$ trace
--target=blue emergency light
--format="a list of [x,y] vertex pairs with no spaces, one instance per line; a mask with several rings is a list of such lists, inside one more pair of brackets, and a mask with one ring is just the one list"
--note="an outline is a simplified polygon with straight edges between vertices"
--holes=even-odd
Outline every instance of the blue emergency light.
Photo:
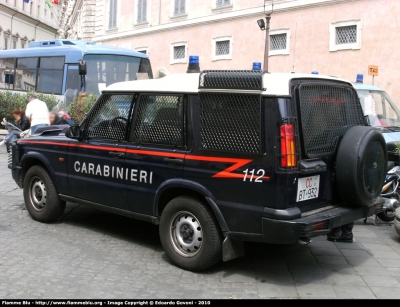
[[319,75],[317,74],[319,74],[318,71],[312,71],[311,74]]
[[188,66],[187,73],[200,73],[199,58],[199,56],[195,55],[190,55],[189,57],[189,61]]
[[363,83],[363,74],[357,74],[356,81],[358,83]]
[[261,62],[253,62],[253,65],[252,70],[261,70]]

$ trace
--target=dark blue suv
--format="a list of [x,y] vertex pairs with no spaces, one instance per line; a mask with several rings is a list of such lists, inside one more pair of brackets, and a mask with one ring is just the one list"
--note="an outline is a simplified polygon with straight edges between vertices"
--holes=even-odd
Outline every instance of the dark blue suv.
[[387,148],[381,133],[368,125],[355,90],[349,82],[335,78],[312,75],[288,74],[272,74],[261,71],[204,71],[199,73],[170,75],[161,79],[137,81],[113,84],[104,91],[81,125],[39,128],[34,135],[13,143],[9,165],[14,179],[23,190],[26,207],[32,217],[40,222],[51,222],[61,217],[67,201],[82,204],[110,212],[154,223],[159,225],[161,241],[166,253],[177,266],[190,270],[202,270],[222,260],[226,261],[244,254],[243,241],[251,241],[280,244],[309,243],[312,237],[326,234],[334,228],[381,211],[382,203],[379,198],[387,167]]

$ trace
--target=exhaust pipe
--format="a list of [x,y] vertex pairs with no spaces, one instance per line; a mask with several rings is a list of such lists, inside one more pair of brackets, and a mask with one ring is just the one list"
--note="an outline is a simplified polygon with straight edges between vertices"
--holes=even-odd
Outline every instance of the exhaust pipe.
[[309,244],[313,241],[311,239],[307,238],[303,237],[305,238],[299,238],[298,242],[299,244],[304,246]]
[[400,203],[396,199],[392,199],[384,198],[385,201],[383,205],[383,209],[385,210],[389,210],[394,211],[398,208],[400,207]]

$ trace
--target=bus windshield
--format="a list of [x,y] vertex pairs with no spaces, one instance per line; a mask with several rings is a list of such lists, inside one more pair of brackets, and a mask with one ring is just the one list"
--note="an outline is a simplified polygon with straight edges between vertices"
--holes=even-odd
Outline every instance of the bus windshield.
[[378,127],[400,127],[400,111],[396,105],[387,93],[383,91],[371,90],[357,90],[358,95],[364,112],[364,115],[368,116],[371,126]]
[[119,55],[88,54],[84,57],[87,67],[87,74],[85,77],[85,92],[98,94],[108,86],[114,83],[128,81],[153,78],[149,59],[136,57]]

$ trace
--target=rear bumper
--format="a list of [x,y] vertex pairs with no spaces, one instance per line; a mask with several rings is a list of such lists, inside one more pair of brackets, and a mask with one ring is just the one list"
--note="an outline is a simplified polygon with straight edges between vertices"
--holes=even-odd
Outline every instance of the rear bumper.
[[380,200],[367,207],[341,206],[330,206],[302,214],[302,217],[290,220],[275,219],[263,217],[262,225],[263,241],[267,243],[280,244],[291,244],[295,243],[300,239],[304,239],[327,234],[334,228],[356,221],[356,220],[370,216],[374,214],[376,209],[382,205]]

